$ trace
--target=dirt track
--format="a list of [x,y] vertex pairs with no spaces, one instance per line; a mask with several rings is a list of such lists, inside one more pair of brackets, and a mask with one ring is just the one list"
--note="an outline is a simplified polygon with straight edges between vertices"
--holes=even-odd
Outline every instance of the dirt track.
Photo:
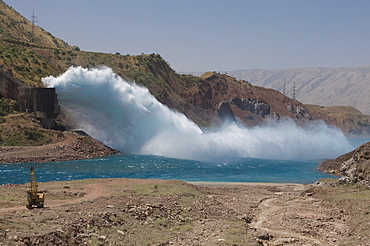
[[251,227],[256,229],[265,231],[272,235],[276,235],[276,239],[273,241],[276,243],[280,242],[284,244],[285,243],[293,242],[299,240],[306,241],[315,245],[324,245],[324,242],[316,238],[308,236],[303,235],[303,233],[298,233],[293,231],[289,228],[284,228],[274,229],[266,225],[269,220],[274,214],[279,213],[279,210],[283,208],[291,208],[298,207],[304,204],[300,203],[297,203],[293,205],[279,206],[273,204],[273,200],[280,199],[277,197],[275,198],[269,198],[264,200],[260,203],[258,207],[261,211],[257,216],[256,220],[251,224]]

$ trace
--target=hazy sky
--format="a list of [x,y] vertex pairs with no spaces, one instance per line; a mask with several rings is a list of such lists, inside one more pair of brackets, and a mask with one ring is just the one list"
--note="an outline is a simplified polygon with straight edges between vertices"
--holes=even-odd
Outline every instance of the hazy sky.
[[39,26],[72,45],[79,46],[82,50],[124,54],[159,53],[178,72],[248,69],[253,68],[287,68],[324,66],[325,67],[345,67],[370,65],[370,0],[213,0],[57,0],[3,0],[31,21],[33,9],[38,18]]

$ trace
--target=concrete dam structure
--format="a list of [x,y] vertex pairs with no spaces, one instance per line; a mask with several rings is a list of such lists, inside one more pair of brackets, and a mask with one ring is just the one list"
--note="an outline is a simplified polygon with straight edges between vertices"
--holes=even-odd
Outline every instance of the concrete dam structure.
[[59,115],[60,111],[60,107],[58,104],[57,95],[54,88],[45,88],[39,87],[35,88],[28,86],[22,82],[11,76],[7,73],[0,69],[0,98],[9,98],[17,101],[22,111],[34,112],[36,116],[43,126],[48,129],[51,129],[55,127],[55,118]]

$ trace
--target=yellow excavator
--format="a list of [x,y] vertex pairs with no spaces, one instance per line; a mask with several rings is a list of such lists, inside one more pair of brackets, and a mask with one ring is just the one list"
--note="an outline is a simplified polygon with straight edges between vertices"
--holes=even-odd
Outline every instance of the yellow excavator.
[[44,204],[45,196],[43,191],[38,191],[37,189],[38,185],[36,180],[36,176],[34,172],[34,168],[32,166],[30,169],[30,189],[31,190],[27,191],[27,202],[26,207],[29,209],[33,209],[34,207],[43,208],[44,206]]

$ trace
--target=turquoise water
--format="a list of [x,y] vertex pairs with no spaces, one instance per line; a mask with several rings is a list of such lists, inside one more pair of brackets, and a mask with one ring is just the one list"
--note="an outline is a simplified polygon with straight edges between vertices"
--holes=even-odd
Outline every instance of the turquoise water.
[[154,179],[172,179],[190,181],[212,181],[235,182],[272,182],[283,183],[288,182],[301,183],[305,184],[314,182],[325,177],[334,177],[314,170],[320,161],[305,161],[275,160],[244,158],[231,162],[220,163],[214,162],[206,162],[187,160],[168,158],[156,156],[132,155],[119,155],[115,156],[94,159],[74,161],[43,163],[34,163],[4,164],[0,165],[0,184],[12,183],[17,184],[27,183],[29,180],[29,168],[33,165],[39,182],[100,178],[131,178]]

